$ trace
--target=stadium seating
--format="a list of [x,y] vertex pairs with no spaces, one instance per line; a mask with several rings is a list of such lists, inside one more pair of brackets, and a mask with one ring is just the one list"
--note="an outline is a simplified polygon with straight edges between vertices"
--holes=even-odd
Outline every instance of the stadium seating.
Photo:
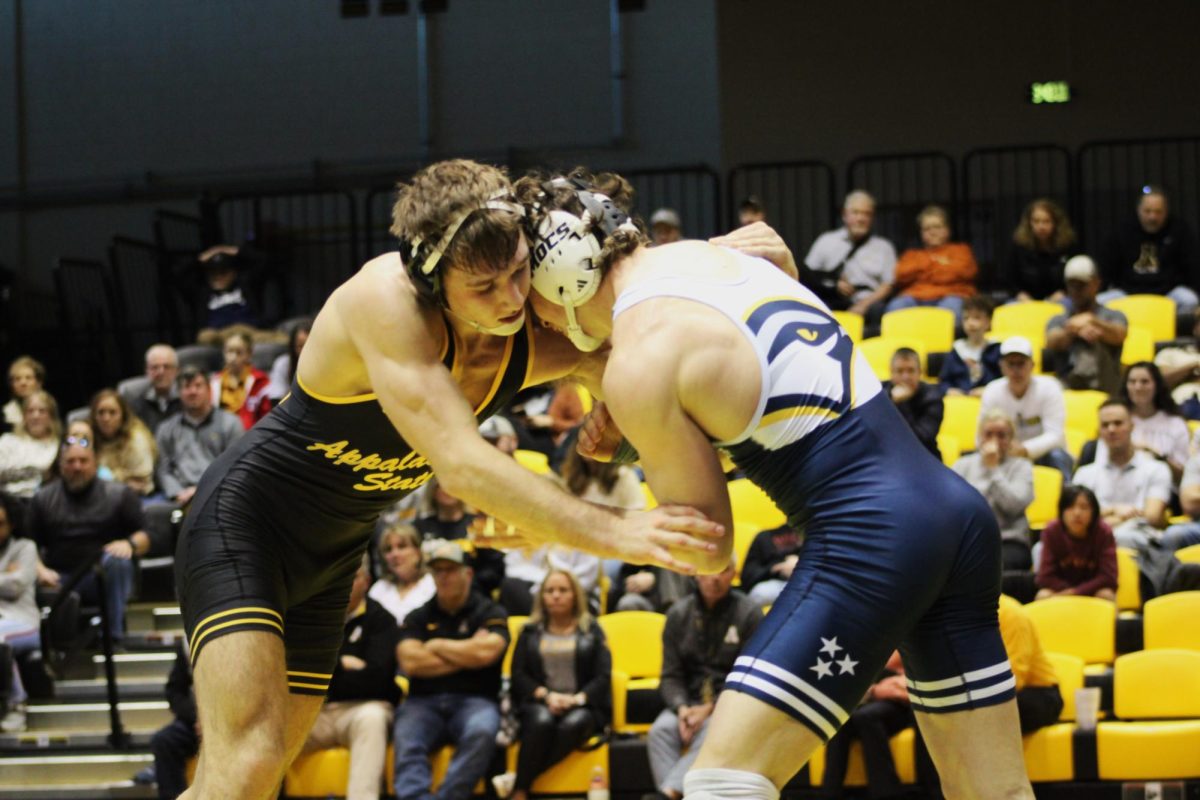
[[1059,470],[1049,467],[1033,465],[1034,499],[1025,511],[1031,529],[1040,531],[1058,515],[1058,507],[1063,481],[1063,475]]
[[1115,655],[1116,605],[1109,601],[1089,596],[1057,596],[1024,605],[1037,630],[1039,639],[1046,650],[1074,655],[1082,659],[1088,664],[1111,664]]
[[1107,399],[1108,395],[1103,392],[1095,390],[1064,390],[1063,393],[1066,409],[1067,426],[1077,429],[1089,439],[1096,438],[1099,429],[1098,410],[1101,404]]
[[943,402],[944,412],[939,434],[953,437],[957,442],[961,451],[973,451],[975,448],[978,424],[981,406],[981,398],[969,395],[952,395],[945,397]]
[[1118,611],[1135,611],[1141,609],[1140,574],[1136,552],[1127,548],[1117,548],[1118,583],[1116,600]]
[[604,632],[612,654],[613,674],[614,731],[620,733],[643,733],[649,730],[650,722],[628,722],[628,697],[631,692],[652,692],[656,694],[662,666],[662,634],[666,619],[665,615],[647,611],[620,611],[600,616],[597,620]]
[[502,675],[506,677],[511,676],[511,667],[514,654],[516,641],[521,631],[529,620],[529,616],[519,615],[510,615],[507,620],[508,628],[510,639],[509,644],[502,662]]
[[760,526],[759,530],[777,527],[786,523],[786,517],[763,490],[747,479],[737,479],[727,483],[734,521],[750,523]]
[[1118,311],[1125,315],[1130,326],[1144,329],[1150,334],[1152,342],[1173,340],[1176,336],[1176,303],[1170,298],[1162,295],[1136,294],[1112,300],[1105,305],[1109,308]]
[[913,339],[922,342],[926,353],[946,352],[951,349],[954,339],[955,320],[954,313],[947,309],[930,306],[908,308],[884,313],[881,319],[881,334],[882,338],[903,339]]
[[937,446],[943,462],[947,466],[951,466],[958,460],[961,455],[961,448],[956,437],[945,434],[939,434],[936,438]]
[[1137,362],[1148,361],[1153,361],[1155,350],[1152,334],[1147,330],[1139,326],[1130,325],[1121,352],[1121,364],[1126,367]]
[[1073,742],[1075,711],[1075,691],[1084,686],[1084,662],[1080,657],[1049,651],[1045,653],[1055,670],[1060,694],[1064,704],[1057,723],[1042,728],[1022,738],[1026,768],[1031,781],[1036,782],[1068,781],[1074,778]]
[[1200,591],[1189,591],[1169,594],[1151,599],[1145,605],[1143,614],[1144,649],[1183,649],[1200,651]]
[[991,328],[993,332],[1002,331],[1014,335],[1021,335],[1033,341],[1035,337],[1044,342],[1046,324],[1054,317],[1064,313],[1064,307],[1057,303],[1042,301],[1021,302],[997,306],[993,313]]
[[926,371],[927,363],[927,352],[922,341],[914,338],[906,338],[900,339],[880,336],[865,339],[859,344],[859,349],[866,358],[873,371],[880,380],[887,380],[890,376],[890,361],[896,350],[905,347],[910,348],[917,352],[920,358],[922,374]]
[[1200,563],[1200,544],[1178,549],[1175,554],[1180,561],[1186,563]]
[[863,315],[847,311],[832,311],[834,317],[855,344],[861,343],[863,339],[864,323]]
[[536,451],[518,449],[513,454],[518,463],[530,470],[538,474],[547,474],[551,471],[549,466],[548,457],[543,453]]

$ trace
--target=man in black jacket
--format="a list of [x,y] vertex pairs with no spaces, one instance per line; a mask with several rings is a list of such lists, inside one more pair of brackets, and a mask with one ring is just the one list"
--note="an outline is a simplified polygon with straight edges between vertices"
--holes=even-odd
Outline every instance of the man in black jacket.
[[392,615],[366,594],[372,581],[366,557],[356,573],[348,606],[343,642],[325,702],[309,734],[302,752],[334,747],[347,747],[350,752],[349,782],[346,791],[347,800],[378,800],[385,765],[388,732],[400,693],[395,679],[397,668],[396,646],[399,638],[399,630]]
[[1197,295],[1193,288],[1200,277],[1200,255],[1194,235],[1184,220],[1170,213],[1168,198],[1161,188],[1147,185],[1139,196],[1136,219],[1128,219],[1118,226],[1110,236],[1103,259],[1103,275],[1109,290],[1100,296],[1099,303],[1105,304],[1122,295],[1148,293],[1166,295],[1175,301],[1180,312],[1189,312],[1197,306]]
[[741,575],[741,590],[747,593],[751,602],[760,607],[772,605],[790,578],[799,558],[798,554],[803,543],[803,534],[792,526],[785,525],[762,531],[756,535],[747,552]]
[[890,365],[891,379],[883,383],[883,388],[889,395],[900,413],[919,440],[931,453],[940,458],[940,453],[936,440],[944,414],[943,401],[935,386],[921,381],[921,364],[919,354],[910,348],[901,347],[893,354]]

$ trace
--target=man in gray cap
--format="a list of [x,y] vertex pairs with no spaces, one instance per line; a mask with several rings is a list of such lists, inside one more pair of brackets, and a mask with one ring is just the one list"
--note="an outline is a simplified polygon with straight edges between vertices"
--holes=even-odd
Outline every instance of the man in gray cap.
[[401,800],[430,797],[431,775],[429,756],[443,744],[450,743],[455,753],[436,796],[442,800],[465,800],[486,771],[492,757],[500,721],[498,698],[501,680],[501,662],[509,642],[506,611],[493,601],[472,590],[473,570],[467,565],[464,550],[457,541],[427,541],[424,555],[435,582],[435,597],[409,614],[402,627],[397,652],[401,669],[410,679],[408,696],[397,712],[394,730],[395,754],[395,794]]
[[1055,316],[1046,324],[1046,349],[1067,354],[1057,372],[1064,385],[1070,389],[1094,389],[1113,394],[1119,391],[1121,380],[1121,350],[1128,331],[1128,323],[1123,313],[1105,307],[1096,301],[1101,281],[1094,260],[1085,255],[1076,255],[1068,261],[1064,269],[1065,290],[1073,309],[1072,313]]
[[653,245],[662,245],[679,241],[683,238],[681,221],[679,215],[674,209],[663,207],[655,211],[650,220]]

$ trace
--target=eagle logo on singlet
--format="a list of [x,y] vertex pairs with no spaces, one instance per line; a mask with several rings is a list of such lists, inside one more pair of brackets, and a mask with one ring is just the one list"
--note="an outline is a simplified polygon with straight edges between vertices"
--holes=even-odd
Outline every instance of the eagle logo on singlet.
[[427,483],[433,476],[427,459],[413,450],[402,457],[383,457],[377,452],[365,453],[350,446],[348,439],[329,443],[315,442],[306,447],[307,451],[320,452],[337,467],[344,467],[353,474],[365,473],[351,488],[360,492],[395,491],[411,491]]

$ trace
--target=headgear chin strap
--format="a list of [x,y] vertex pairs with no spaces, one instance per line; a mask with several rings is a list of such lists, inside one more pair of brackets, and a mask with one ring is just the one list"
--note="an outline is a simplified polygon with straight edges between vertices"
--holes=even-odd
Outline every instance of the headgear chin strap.
[[559,177],[550,182],[551,187],[572,189],[585,210],[581,217],[560,209],[549,211],[538,225],[531,254],[532,286],[542,297],[564,308],[567,321],[567,336],[575,347],[585,352],[595,351],[604,341],[584,333],[574,311],[593,297],[599,288],[602,277],[595,264],[602,251],[602,241],[594,229],[599,228],[605,240],[617,230],[637,230],[627,214],[605,195],[591,191],[581,181]]
[[526,314],[522,313],[518,319],[511,323],[503,325],[491,327],[482,326],[477,322],[455,311],[446,304],[445,310],[452,315],[462,320],[471,326],[476,331],[492,335],[508,337],[515,334],[524,326],[526,318]]

